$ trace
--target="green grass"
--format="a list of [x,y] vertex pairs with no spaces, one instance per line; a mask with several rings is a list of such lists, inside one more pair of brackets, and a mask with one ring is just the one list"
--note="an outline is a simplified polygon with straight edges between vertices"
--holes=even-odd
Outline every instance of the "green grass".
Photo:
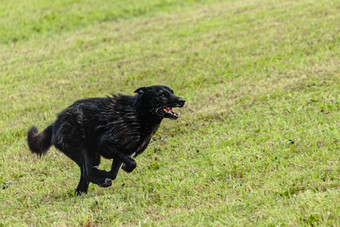
[[[0,226],[113,226],[159,226],[340,226],[340,57],[340,1],[315,0],[195,1],[156,0],[122,1],[43,1],[39,0],[9,1],[0,0],[0,133]],[[119,93],[132,94],[137,87],[154,84],[167,84],[188,101],[186,107],[180,111],[182,116],[178,121],[165,120],[144,154],[137,158],[138,167],[131,175],[121,171],[111,187],[106,189],[90,184],[89,194],[78,197],[73,194],[79,178],[79,168],[65,156],[53,148],[42,159],[30,154],[25,141],[25,133],[32,123],[42,129],[55,120],[56,114],[77,99]],[[101,168],[109,169],[110,160],[103,160]]]

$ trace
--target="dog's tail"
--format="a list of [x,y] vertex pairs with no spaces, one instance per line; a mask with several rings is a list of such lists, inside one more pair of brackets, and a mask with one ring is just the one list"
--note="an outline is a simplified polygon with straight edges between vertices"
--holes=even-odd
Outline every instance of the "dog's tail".
[[28,145],[32,153],[35,153],[39,155],[39,156],[43,155],[47,152],[50,147],[52,143],[51,144],[53,129],[53,125],[49,125],[48,127],[44,129],[41,133],[38,132],[38,128],[34,126],[33,126],[28,130],[27,135],[27,139]]

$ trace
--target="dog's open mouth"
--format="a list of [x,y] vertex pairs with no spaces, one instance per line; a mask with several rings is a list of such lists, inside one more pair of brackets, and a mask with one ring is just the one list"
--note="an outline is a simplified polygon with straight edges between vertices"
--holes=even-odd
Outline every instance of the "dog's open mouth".
[[157,113],[161,115],[165,118],[176,119],[179,117],[179,114],[173,111],[173,109],[172,109],[173,107],[164,107],[166,108],[162,108],[158,109]]

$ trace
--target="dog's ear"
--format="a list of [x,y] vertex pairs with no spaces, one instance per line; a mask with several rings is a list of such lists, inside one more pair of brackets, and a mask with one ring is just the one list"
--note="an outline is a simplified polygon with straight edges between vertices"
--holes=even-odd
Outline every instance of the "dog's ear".
[[136,93],[139,95],[140,95],[144,94],[147,89],[147,87],[141,87],[139,88],[133,92]]

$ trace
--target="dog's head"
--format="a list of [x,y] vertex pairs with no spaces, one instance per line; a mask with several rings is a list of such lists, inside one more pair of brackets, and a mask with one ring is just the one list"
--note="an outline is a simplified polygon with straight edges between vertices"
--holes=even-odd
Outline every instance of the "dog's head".
[[164,118],[176,119],[180,116],[174,112],[172,108],[177,107],[183,107],[185,102],[183,98],[176,96],[171,88],[166,86],[156,85],[155,86],[145,87],[141,87],[136,90],[137,95],[143,109],[154,115]]

